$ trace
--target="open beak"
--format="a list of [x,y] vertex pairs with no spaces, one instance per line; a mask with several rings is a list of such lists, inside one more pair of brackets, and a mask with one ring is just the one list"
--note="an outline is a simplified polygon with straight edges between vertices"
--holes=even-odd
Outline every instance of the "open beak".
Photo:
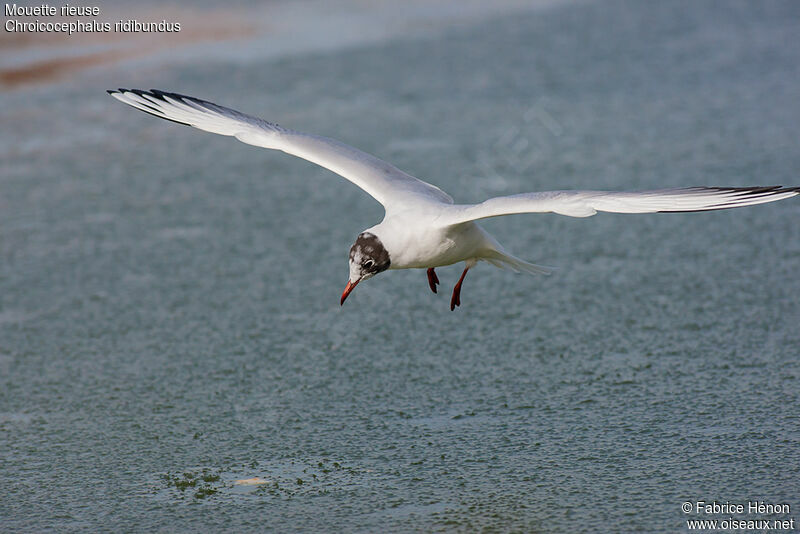
[[343,305],[347,297],[358,284],[360,281],[360,279],[354,283],[350,281],[349,280],[342,294],[341,298],[340,305]]

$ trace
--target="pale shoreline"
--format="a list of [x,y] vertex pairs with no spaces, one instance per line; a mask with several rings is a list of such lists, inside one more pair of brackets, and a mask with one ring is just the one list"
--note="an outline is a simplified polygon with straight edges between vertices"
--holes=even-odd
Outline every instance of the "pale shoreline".
[[[151,7],[142,9],[121,11],[110,10],[96,19],[96,25],[106,24],[112,31],[82,32],[70,34],[63,32],[0,32],[0,50],[5,51],[6,61],[0,61],[0,88],[10,89],[31,84],[57,81],[85,69],[150,55],[202,42],[211,42],[247,38],[254,34],[255,28],[241,13],[207,11],[201,15],[194,12],[171,7],[157,10]],[[180,23],[180,32],[117,32],[115,24],[132,20],[143,23],[176,22]],[[26,23],[37,20],[41,23],[47,22],[70,23],[81,19],[66,17],[12,19]]]
[[[175,5],[165,7],[150,5],[121,9],[117,7],[102,10],[96,22],[109,24],[112,31],[67,33],[0,32],[0,50],[7,52],[0,60],[0,90],[62,80],[86,69],[151,56],[196,60],[220,59],[245,62],[294,54],[335,49],[425,33],[452,26],[472,23],[483,18],[571,3],[575,0],[539,0],[532,2],[514,0],[492,5],[477,1],[428,3],[422,0],[416,0],[398,5],[383,4],[371,5],[352,0],[329,2],[311,0],[303,2],[270,3],[249,7],[189,9]],[[180,23],[180,32],[148,33],[121,33],[113,30],[116,23],[127,20]],[[79,19],[68,17],[42,17],[39,22],[71,22]],[[38,19],[20,17],[13,19],[27,22]],[[243,41],[233,46],[220,46],[235,41]]]

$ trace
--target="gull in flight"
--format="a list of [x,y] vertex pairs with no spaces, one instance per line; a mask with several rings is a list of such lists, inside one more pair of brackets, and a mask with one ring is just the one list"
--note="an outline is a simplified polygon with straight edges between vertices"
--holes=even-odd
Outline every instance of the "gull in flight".
[[498,241],[475,222],[480,219],[512,214],[551,212],[574,217],[589,217],[600,211],[622,213],[685,212],[727,209],[776,201],[800,194],[800,187],[690,187],[631,192],[583,191],[576,190],[524,193],[493,198],[478,204],[455,204],[449,195],[437,187],[418,179],[371,155],[332,139],[303,133],[206,101],[183,95],[155,90],[118,89],[107,92],[117,100],[152,115],[209,132],[234,137],[247,144],[279,150],[315,163],[340,175],[362,189],[384,206],[385,214],[383,221],[359,234],[349,253],[349,278],[341,298],[341,305],[358,284],[386,270],[415,268],[426,269],[430,289],[436,294],[439,281],[434,268],[464,262],[464,269],[453,290],[450,305],[451,310],[460,305],[460,292],[467,272],[480,260],[499,267],[535,274],[549,274],[549,269],[522,260],[506,252]]

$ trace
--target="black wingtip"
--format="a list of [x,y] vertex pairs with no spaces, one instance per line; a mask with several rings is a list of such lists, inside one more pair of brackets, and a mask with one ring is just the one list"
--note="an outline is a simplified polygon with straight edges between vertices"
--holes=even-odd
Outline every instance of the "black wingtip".
[[[800,195],[800,187],[791,186],[787,187],[780,185],[774,185],[770,186],[736,187],[728,187],[706,186],[685,188],[688,190],[712,190],[727,193],[736,193],[736,201],[752,197],[769,198],[779,194],[792,193],[796,195]],[[729,209],[748,206],[756,204],[735,204],[724,203],[695,210],[663,210],[658,213],[678,213],[701,212]]]
[[128,89],[120,88],[117,90],[106,90],[109,95],[131,93],[140,97],[149,97],[138,102],[138,106],[133,107],[162,119],[179,124],[187,126],[192,126],[192,124],[180,121],[166,116],[161,110],[157,109],[158,104],[152,102],[152,98],[166,102],[163,95],[168,94],[158,90],[152,90],[148,91],[139,89]]
[[165,92],[157,89],[152,89],[152,87],[149,91],[150,96],[154,97],[158,99],[166,102],[166,100],[165,96],[171,96],[170,93]]

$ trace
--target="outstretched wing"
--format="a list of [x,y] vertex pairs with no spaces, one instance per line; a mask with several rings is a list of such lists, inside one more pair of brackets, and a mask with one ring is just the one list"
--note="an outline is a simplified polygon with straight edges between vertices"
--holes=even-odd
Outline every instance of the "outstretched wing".
[[332,139],[297,132],[210,102],[183,95],[156,90],[121,89],[108,91],[111,96],[124,103],[158,117],[194,127],[204,131],[235,137],[245,143],[261,147],[280,150],[315,163],[340,175],[355,184],[373,197],[389,211],[406,203],[433,202],[452,204],[452,198],[438,188],[405,173],[393,166],[373,156]]
[[736,188],[716,187],[695,187],[634,192],[572,191],[558,191],[520,194],[493,198],[479,204],[449,206],[441,220],[449,224],[456,224],[473,220],[510,214],[551,212],[574,217],[586,217],[594,215],[599,211],[621,213],[688,212],[727,209],[765,203],[800,195],[800,187],[769,186]]

